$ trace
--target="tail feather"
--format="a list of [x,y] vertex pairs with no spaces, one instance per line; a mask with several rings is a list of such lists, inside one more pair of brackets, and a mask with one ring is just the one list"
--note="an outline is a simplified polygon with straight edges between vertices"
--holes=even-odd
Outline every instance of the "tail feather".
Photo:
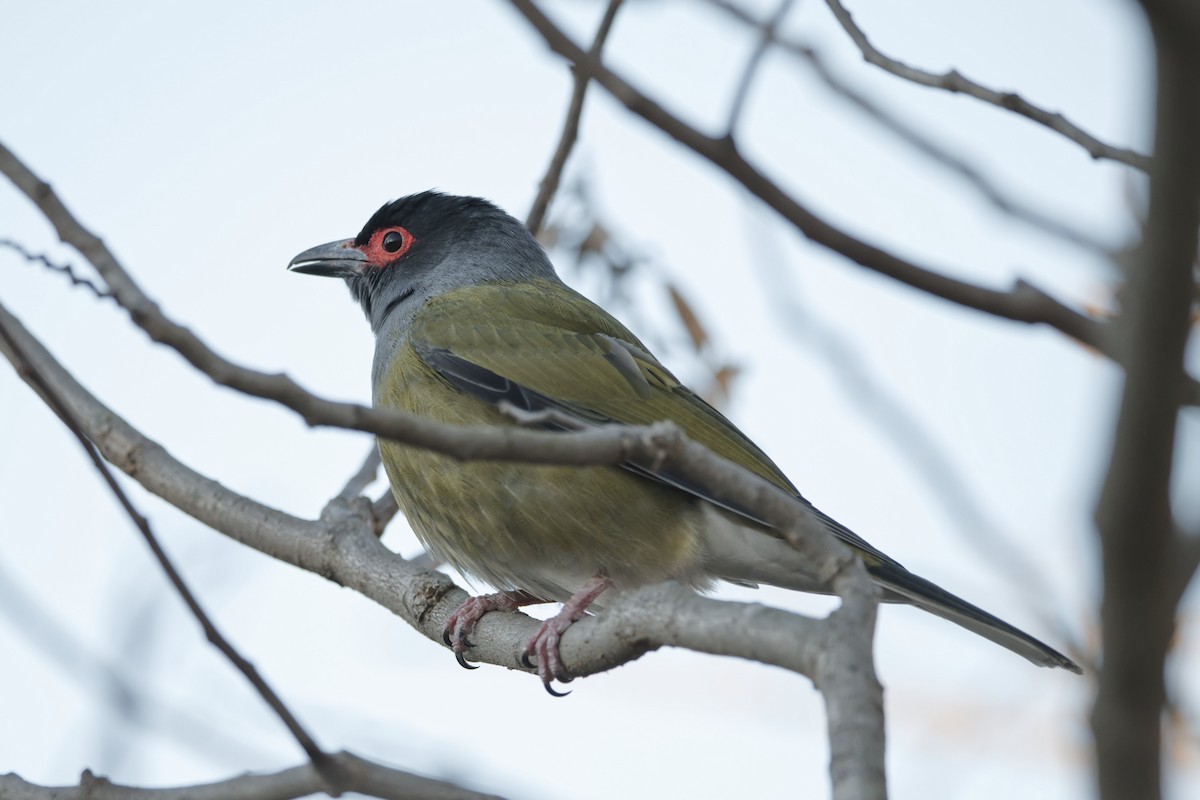
[[1071,659],[1030,635],[897,565],[882,564],[869,567],[869,571],[880,586],[898,596],[899,600],[915,605],[930,613],[941,617],[1006,648],[1040,666],[1063,668],[1082,675],[1082,669]]

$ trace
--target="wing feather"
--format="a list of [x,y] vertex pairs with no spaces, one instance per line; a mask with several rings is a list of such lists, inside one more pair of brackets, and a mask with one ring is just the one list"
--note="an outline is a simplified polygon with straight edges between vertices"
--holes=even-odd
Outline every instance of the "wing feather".
[[[491,285],[446,293],[431,301],[412,328],[412,345],[423,361],[449,384],[491,406],[506,403],[529,412],[553,410],[592,425],[615,424],[645,425],[664,420],[674,421],[694,441],[761,476],[806,504],[831,532],[876,563],[897,563],[804,499],[767,455],[718,411],[679,382],[630,332],[603,310],[564,285],[547,281],[518,285]],[[757,524],[766,524],[748,509],[670,471],[627,462],[622,468],[701,498]],[[506,309],[504,314],[478,314],[481,307]]]

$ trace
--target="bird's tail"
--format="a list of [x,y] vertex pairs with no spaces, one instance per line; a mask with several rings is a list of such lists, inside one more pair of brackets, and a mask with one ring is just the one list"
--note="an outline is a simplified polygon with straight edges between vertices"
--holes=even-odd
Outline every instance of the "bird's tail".
[[[867,568],[875,580],[886,591],[885,600],[895,599],[912,604],[961,626],[1024,657],[1038,666],[1063,668],[1082,675],[1082,669],[1069,658],[1030,635],[897,565],[885,563]],[[895,598],[886,598],[886,593],[894,594]]]

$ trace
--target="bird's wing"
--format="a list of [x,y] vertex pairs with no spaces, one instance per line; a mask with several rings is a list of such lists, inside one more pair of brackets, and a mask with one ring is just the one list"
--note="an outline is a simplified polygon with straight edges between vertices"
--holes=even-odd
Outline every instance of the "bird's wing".
[[[553,410],[589,424],[646,425],[666,419],[677,423],[690,439],[767,480],[808,505],[835,535],[865,555],[870,563],[896,563],[857,535],[815,508],[802,497],[770,458],[718,411],[682,384],[626,329],[608,313],[562,284],[542,281],[527,284],[478,286],[448,292],[428,302],[411,327],[411,344],[425,363],[452,386],[491,405],[506,402],[526,411]],[[763,524],[750,510],[666,469],[627,463],[624,468],[704,499],[756,523]]]

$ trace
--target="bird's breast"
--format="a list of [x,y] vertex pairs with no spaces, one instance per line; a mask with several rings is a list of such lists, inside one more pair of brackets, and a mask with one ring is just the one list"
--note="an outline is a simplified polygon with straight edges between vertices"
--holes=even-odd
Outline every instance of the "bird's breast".
[[[412,527],[425,546],[460,570],[501,589],[524,589],[549,599],[564,600],[589,578],[602,572],[620,588],[669,579],[704,585],[698,530],[703,523],[698,501],[684,493],[612,467],[567,467],[491,461],[461,461],[435,452],[382,440],[379,448],[394,493]],[[375,404],[450,424],[511,426],[515,423],[493,407],[452,387],[431,370],[408,344],[400,344],[385,369],[376,371]]]

